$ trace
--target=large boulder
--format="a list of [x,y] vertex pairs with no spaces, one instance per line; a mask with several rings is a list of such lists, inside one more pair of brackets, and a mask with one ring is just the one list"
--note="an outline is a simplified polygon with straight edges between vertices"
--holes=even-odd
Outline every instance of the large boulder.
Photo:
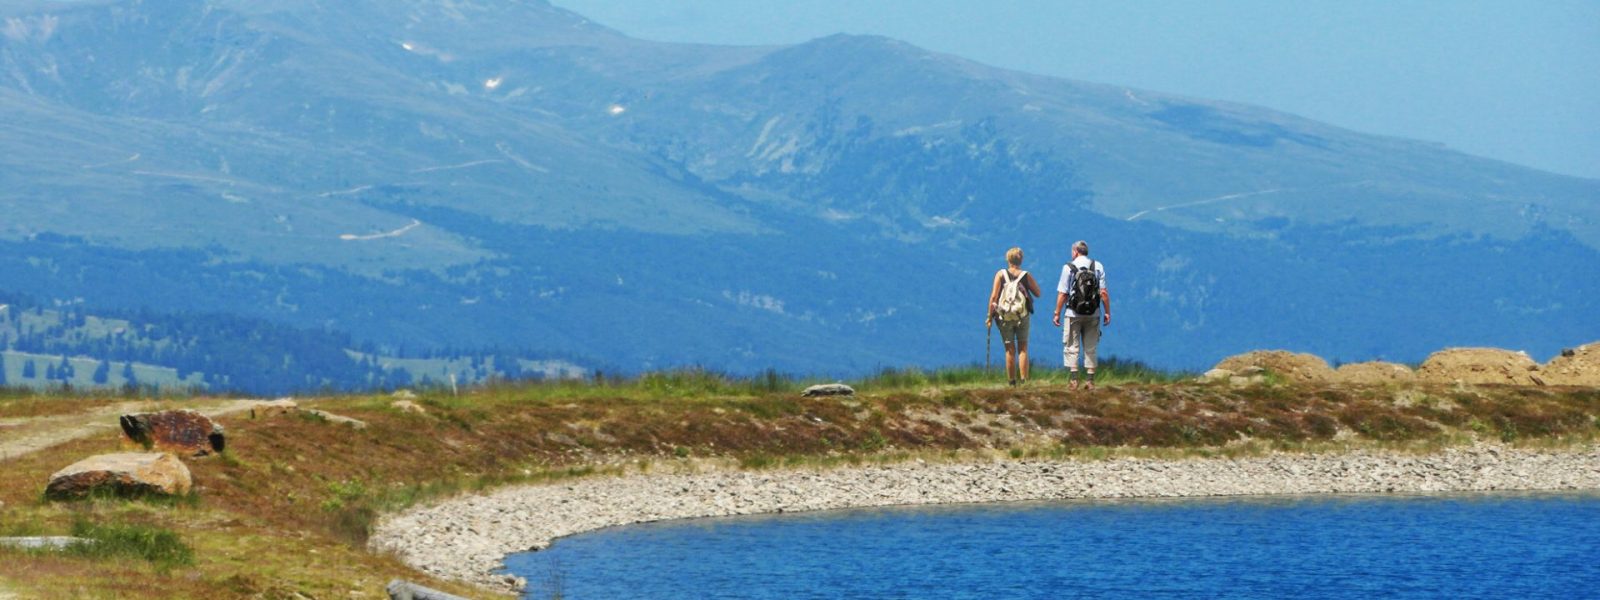
[[1416,380],[1416,373],[1408,366],[1396,363],[1377,361],[1366,362],[1341,365],[1335,371],[1335,379],[1343,383],[1366,384],[1408,383]]
[[171,452],[185,456],[202,456],[224,450],[225,438],[223,428],[201,413],[186,409],[151,413],[123,415],[120,420],[122,430],[129,440],[149,450]]
[[1546,383],[1538,372],[1540,366],[1525,353],[1491,348],[1451,348],[1431,354],[1417,370],[1417,378],[1423,381],[1438,383],[1540,385]]
[[85,497],[97,491],[119,496],[176,495],[187,494],[193,486],[190,472],[180,459],[171,453],[123,453],[98,455],[77,462],[53,474],[50,478],[45,495],[52,499],[68,499]]
[[1600,386],[1600,341],[1565,350],[1540,369],[1540,373],[1550,385]]
[[1229,357],[1217,364],[1215,368],[1242,374],[1252,368],[1262,369],[1290,380],[1300,382],[1327,381],[1333,379],[1334,371],[1325,360],[1315,355],[1277,350],[1255,351]]

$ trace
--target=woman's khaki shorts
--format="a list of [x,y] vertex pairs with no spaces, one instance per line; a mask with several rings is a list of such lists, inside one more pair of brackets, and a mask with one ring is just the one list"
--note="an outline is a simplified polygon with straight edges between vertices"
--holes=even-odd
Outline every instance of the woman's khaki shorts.
[[1028,339],[1031,316],[1031,314],[1019,321],[1014,323],[1003,320],[997,319],[996,323],[1000,332],[1002,343],[1008,347],[1021,348],[1014,345],[1018,340],[1026,341]]

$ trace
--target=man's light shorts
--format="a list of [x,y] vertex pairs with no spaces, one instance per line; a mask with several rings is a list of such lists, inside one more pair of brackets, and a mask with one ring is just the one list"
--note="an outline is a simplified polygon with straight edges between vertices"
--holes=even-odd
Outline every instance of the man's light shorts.
[[1100,323],[1098,314],[1086,317],[1070,317],[1064,328],[1064,363],[1067,368],[1075,370],[1080,352],[1083,357],[1083,365],[1085,369],[1092,370],[1096,368],[1096,357],[1097,347],[1100,336]]

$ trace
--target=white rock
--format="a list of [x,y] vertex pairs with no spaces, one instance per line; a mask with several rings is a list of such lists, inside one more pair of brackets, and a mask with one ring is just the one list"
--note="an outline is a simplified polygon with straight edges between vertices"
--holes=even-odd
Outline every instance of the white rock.
[[848,385],[837,383],[832,384],[825,384],[815,385],[808,387],[802,392],[802,396],[808,397],[823,396],[852,396],[856,393],[854,389]]

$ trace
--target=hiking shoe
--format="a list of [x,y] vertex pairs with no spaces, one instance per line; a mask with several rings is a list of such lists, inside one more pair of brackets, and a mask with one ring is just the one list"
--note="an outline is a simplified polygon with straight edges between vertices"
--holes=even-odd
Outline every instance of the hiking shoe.
[[1017,387],[1018,383],[1019,382],[1015,379],[1011,379],[1010,381],[1009,379],[1009,386],[1012,387]]
[[1075,379],[1071,379],[1069,385],[1069,390],[1078,390],[1079,382]]

